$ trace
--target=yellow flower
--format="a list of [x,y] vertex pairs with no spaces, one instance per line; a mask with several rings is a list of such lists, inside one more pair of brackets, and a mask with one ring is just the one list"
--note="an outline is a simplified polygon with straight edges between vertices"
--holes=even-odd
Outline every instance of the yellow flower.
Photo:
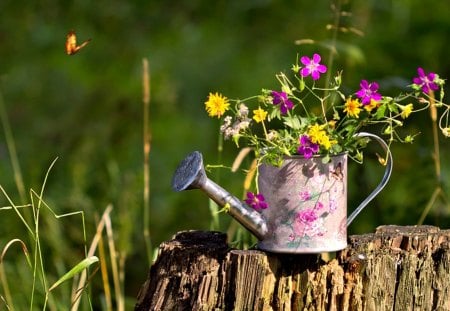
[[268,112],[264,110],[259,107],[257,110],[253,110],[253,119],[258,123],[259,123],[265,120],[267,116]]
[[400,107],[402,111],[401,113],[401,117],[404,119],[408,118],[408,117],[411,113],[413,110],[413,104],[409,103],[411,104],[409,104],[405,106],[400,106]]
[[321,144],[325,149],[329,150],[331,148],[332,144],[332,143],[329,138],[328,136],[324,136],[322,140]]
[[322,139],[323,135],[325,134],[323,130],[323,126],[317,125],[319,124],[315,124],[311,126],[310,126],[308,130],[308,136],[309,136],[312,143],[319,144]]
[[361,111],[360,107],[363,105],[358,101],[359,100],[348,98],[345,104],[345,109],[342,111],[347,112],[347,116],[358,118]]
[[326,149],[328,150],[330,149],[332,145],[336,144],[338,142],[335,140],[330,140],[330,137],[329,137],[324,129],[326,127],[325,123],[324,125],[313,124],[315,125],[310,126],[307,133],[312,143],[318,144],[322,146]]
[[371,99],[369,104],[365,105],[364,107],[366,111],[370,113],[374,108],[378,108],[379,106],[379,102],[375,101],[376,100]]
[[215,94],[211,93],[209,93],[208,99],[205,103],[205,108],[207,112],[210,117],[215,117],[216,115],[219,119],[229,108],[228,98],[216,92]]

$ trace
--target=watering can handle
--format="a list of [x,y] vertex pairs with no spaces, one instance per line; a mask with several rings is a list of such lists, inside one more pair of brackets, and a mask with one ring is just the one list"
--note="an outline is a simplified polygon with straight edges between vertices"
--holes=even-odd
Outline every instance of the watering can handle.
[[354,135],[357,137],[367,137],[372,138],[378,142],[382,147],[387,154],[387,159],[385,171],[384,175],[381,181],[378,185],[370,194],[351,214],[347,219],[347,225],[348,227],[351,223],[368,203],[373,200],[373,199],[386,185],[391,175],[392,169],[392,156],[389,150],[388,146],[385,141],[376,135],[370,133],[362,132]]

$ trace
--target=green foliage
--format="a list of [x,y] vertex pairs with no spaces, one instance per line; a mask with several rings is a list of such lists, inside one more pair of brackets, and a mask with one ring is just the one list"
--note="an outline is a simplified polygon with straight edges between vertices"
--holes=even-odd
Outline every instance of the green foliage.
[[[320,80],[320,75],[327,71],[327,66],[321,63],[321,56],[315,53],[312,60],[309,56],[301,56],[302,66],[293,65],[293,79],[282,73],[275,75],[281,85],[273,91],[263,90],[261,94],[244,99],[229,99],[218,93],[210,93],[205,106],[208,116],[222,119],[219,133],[226,140],[234,140],[238,148],[243,145],[253,149],[258,161],[275,165],[283,161],[283,157],[298,154],[308,159],[315,155],[321,155],[328,159],[332,155],[347,152],[351,158],[360,153],[362,145],[358,143],[359,137],[355,134],[359,132],[371,132],[382,125],[382,131],[378,135],[384,134],[388,145],[386,153],[390,154],[390,146],[394,141],[407,142],[397,133],[411,113],[430,111],[436,111],[438,107],[443,108],[439,117],[439,129],[445,134],[450,127],[445,117],[450,114],[450,107],[441,100],[436,100],[433,91],[429,93],[428,84],[432,84],[435,92],[443,94],[444,82],[436,73],[426,74],[419,68],[420,78],[414,78],[414,89],[410,88],[408,93],[393,98],[379,93],[377,82],[369,82],[363,79],[360,85],[361,89],[355,94],[344,95],[340,90],[341,84],[332,85],[327,81]],[[302,81],[300,90],[295,87],[292,79]],[[339,72],[333,81],[342,81]],[[333,98],[345,98],[335,102]],[[319,88],[317,84],[325,85]],[[409,101],[415,102],[415,107]],[[312,80],[307,76],[312,75]],[[408,104],[403,104],[408,99]]]

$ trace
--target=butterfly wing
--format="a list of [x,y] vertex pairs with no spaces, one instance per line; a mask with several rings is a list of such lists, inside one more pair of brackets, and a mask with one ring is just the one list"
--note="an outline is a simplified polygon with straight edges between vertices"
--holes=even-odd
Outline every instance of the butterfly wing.
[[76,53],[76,35],[74,31],[72,29],[67,35],[65,47],[66,47],[66,52],[68,55],[72,55]]
[[85,41],[80,45],[76,47],[76,52],[87,45],[91,40],[92,39],[89,39]]

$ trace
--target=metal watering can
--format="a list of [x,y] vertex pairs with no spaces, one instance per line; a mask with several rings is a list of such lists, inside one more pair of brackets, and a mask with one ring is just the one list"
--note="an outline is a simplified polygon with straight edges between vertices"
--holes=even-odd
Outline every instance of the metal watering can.
[[200,189],[221,207],[227,206],[227,212],[254,235],[259,239],[258,248],[267,251],[281,253],[319,253],[336,251],[347,247],[347,227],[370,201],[384,188],[390,177],[392,170],[392,157],[384,140],[373,134],[361,132],[354,136],[361,137],[368,137],[377,141],[388,155],[384,175],[381,181],[368,197],[347,218],[347,154],[345,153],[331,157],[330,163],[322,163],[321,157],[314,157],[307,159],[299,156],[287,157],[280,168],[264,164],[259,167],[258,185],[259,190],[266,198],[269,208],[260,210],[255,210],[231,194],[206,176],[201,153],[197,151],[191,153],[178,165],[172,180],[172,188],[176,191],[195,189]]

